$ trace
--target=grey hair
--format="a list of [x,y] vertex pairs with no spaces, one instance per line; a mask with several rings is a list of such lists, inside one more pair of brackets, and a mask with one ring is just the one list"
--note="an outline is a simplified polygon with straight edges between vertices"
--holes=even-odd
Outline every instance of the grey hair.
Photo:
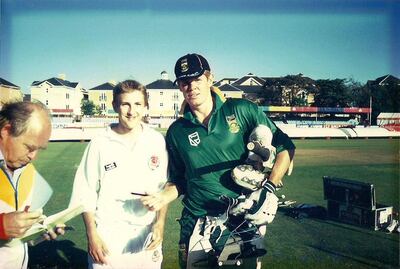
[[20,102],[6,103],[0,111],[0,131],[5,125],[10,124],[11,126],[11,135],[15,137],[19,136],[27,131],[32,114],[36,111],[39,112],[44,112],[48,116],[49,122],[51,119],[50,112],[46,106],[40,102],[22,101],[18,101]]

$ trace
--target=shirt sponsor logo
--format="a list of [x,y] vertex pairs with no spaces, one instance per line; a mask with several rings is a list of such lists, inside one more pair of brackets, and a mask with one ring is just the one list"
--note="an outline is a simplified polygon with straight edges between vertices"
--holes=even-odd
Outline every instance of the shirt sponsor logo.
[[229,131],[232,133],[238,133],[240,131],[240,127],[238,123],[237,122],[236,117],[233,113],[232,115],[226,117],[227,122],[229,127]]
[[188,140],[189,138],[190,145],[194,146],[198,146],[200,143],[201,142],[200,139],[198,132],[194,132],[194,133],[188,135]]
[[154,170],[159,167],[160,163],[159,157],[154,155],[152,156],[151,156],[149,160],[148,165],[151,170]]
[[117,167],[116,163],[114,162],[107,164],[104,166],[106,172],[107,171],[111,170]]

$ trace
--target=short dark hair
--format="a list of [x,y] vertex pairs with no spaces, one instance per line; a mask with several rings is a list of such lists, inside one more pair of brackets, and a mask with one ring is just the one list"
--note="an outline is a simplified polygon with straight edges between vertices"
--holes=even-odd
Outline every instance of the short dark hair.
[[48,115],[49,119],[51,118],[50,113],[47,107],[43,103],[39,102],[23,101],[8,103],[4,104],[4,105],[0,111],[0,130],[7,124],[11,124],[11,135],[15,137],[19,136],[27,131],[29,125],[29,121],[34,111],[43,111]]
[[145,105],[148,109],[148,97],[146,87],[142,85],[142,84],[135,80],[126,80],[117,84],[113,89],[113,102],[116,103],[118,99],[117,100],[118,96],[124,93],[130,93],[128,92],[138,91],[142,93],[144,98],[145,104]]

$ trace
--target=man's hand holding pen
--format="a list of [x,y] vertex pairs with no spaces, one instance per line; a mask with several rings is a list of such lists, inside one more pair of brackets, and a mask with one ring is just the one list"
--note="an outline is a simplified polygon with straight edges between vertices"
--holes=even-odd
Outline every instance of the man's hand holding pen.
[[146,193],[138,193],[132,192],[130,193],[134,195],[141,196],[140,199],[140,200],[145,207],[152,211],[157,211],[159,210],[166,205],[166,204],[161,193],[159,192],[150,194]]

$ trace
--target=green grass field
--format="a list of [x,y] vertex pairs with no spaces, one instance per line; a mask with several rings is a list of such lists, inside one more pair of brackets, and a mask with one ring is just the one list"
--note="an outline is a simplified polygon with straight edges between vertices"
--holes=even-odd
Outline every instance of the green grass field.
[[[295,219],[286,215],[281,210],[273,222],[268,228],[265,240],[268,252],[263,259],[263,268],[399,268],[399,233],[388,234],[383,231],[375,231],[369,229],[327,220],[308,218]],[[300,203],[314,204],[326,207],[326,202],[323,197],[322,177],[326,175],[368,182],[375,184],[377,203],[394,206],[396,213],[399,209],[399,139],[392,139],[333,140],[294,140],[297,147],[293,174],[285,179],[285,187],[278,192]],[[48,180],[54,190],[53,196],[45,208],[45,214],[51,214],[63,209],[68,205],[74,174],[87,143],[71,142],[52,142],[46,151],[42,152],[35,164],[40,173]],[[86,237],[82,220],[78,217],[70,222],[76,230],[52,242],[45,242],[35,247],[30,248],[30,268],[86,268]],[[179,226],[175,219],[179,217],[181,208],[179,201],[175,201],[170,207],[164,241],[164,257],[163,268],[178,268],[177,257],[177,246]]]

